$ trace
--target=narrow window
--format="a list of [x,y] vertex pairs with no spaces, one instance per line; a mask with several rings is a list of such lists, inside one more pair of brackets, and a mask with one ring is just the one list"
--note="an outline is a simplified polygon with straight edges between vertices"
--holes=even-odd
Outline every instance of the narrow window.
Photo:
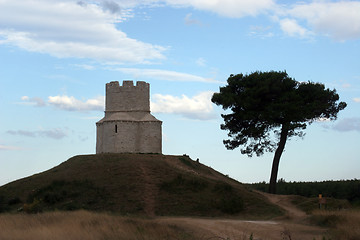
[[115,125],[115,133],[117,133],[117,129],[118,131],[117,126],[117,125]]

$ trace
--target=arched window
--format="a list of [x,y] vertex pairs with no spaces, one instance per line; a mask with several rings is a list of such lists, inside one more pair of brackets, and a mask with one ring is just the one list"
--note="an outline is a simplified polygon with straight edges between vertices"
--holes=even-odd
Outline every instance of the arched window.
[[115,133],[119,132],[118,131],[117,124],[115,124]]

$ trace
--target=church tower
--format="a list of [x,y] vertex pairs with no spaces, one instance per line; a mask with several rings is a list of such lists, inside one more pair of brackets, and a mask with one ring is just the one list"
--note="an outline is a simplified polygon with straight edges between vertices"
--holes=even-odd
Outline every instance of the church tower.
[[124,81],[121,87],[118,81],[114,81],[106,84],[105,117],[96,123],[97,129],[96,153],[162,153],[162,132],[161,128],[162,122],[150,114],[150,96],[149,92],[150,88],[150,84],[139,80],[134,87],[133,81]]

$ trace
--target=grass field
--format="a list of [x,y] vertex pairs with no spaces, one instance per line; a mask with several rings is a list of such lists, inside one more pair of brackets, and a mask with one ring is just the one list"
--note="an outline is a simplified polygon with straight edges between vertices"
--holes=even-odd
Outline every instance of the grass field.
[[332,239],[343,240],[360,240],[360,210],[342,210],[340,211],[314,211],[311,217],[312,222],[316,224],[330,229],[330,233],[334,238]]
[[206,240],[210,239],[217,240],[248,240],[252,239],[263,240],[344,240],[360,240],[360,211],[315,211],[311,217],[312,225],[320,225],[324,228],[283,221],[276,223],[261,221],[244,221],[227,219],[195,218],[151,218],[127,217],[103,213],[98,213],[81,210],[72,212],[50,212],[38,214],[0,214],[0,240],[75,240],[79,239],[98,240],[166,240],[170,239],[181,240]]
[[50,170],[8,184],[0,187],[0,226],[0,240],[71,240],[75,239],[138,240],[160,240],[164,239],[187,240],[293,240],[360,240],[360,210],[343,210],[352,207],[346,200],[328,198],[326,211],[316,211],[319,199],[290,195],[274,195],[258,192],[186,156],[171,156],[155,154],[100,154],[76,156]]
[[33,215],[23,214],[4,214],[0,215],[0,239],[5,240],[64,240],[74,240],[83,239],[92,240],[105,239],[109,240],[122,239],[137,239],[150,240],[173,239],[196,239],[196,236],[186,230],[174,225],[158,223],[148,219],[134,218],[130,218],[90,212],[84,211],[78,211],[74,212],[51,212]]

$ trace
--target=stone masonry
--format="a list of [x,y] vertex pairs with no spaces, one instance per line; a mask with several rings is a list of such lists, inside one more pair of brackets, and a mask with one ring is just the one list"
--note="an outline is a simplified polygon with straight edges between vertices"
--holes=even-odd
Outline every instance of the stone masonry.
[[105,117],[96,123],[97,129],[96,153],[162,153],[162,129],[161,131],[162,122],[150,114],[150,103],[149,96],[150,84],[139,80],[134,87],[133,81],[124,81],[121,87],[118,81],[114,81],[106,84]]

